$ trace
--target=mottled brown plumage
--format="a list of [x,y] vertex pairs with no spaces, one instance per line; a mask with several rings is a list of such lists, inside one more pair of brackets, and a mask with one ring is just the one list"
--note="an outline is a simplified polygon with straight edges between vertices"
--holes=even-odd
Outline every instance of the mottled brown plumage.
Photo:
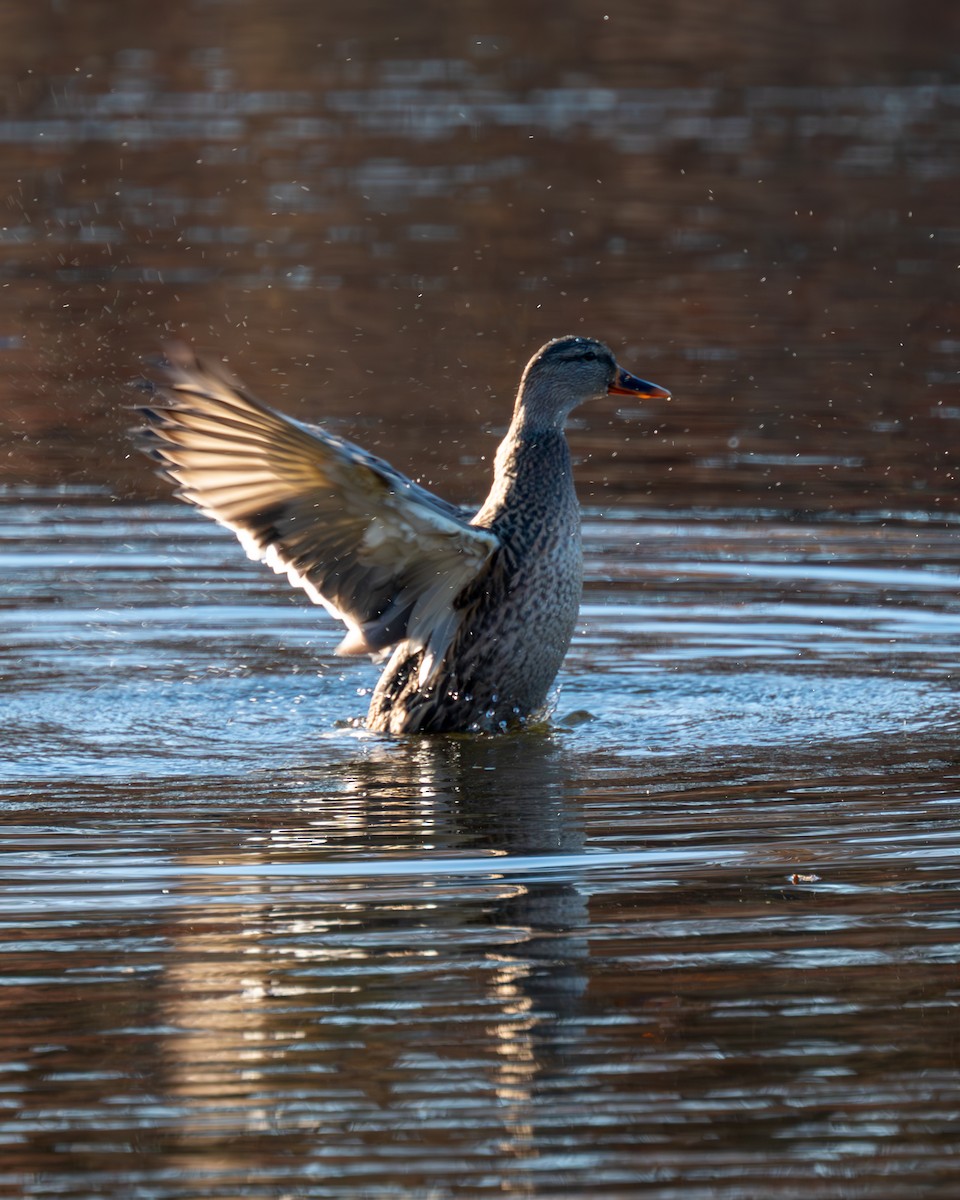
[[491,492],[472,518],[409,480],[380,459],[318,427],[302,424],[263,405],[219,369],[206,366],[188,349],[172,351],[145,417],[139,444],[178,486],[178,495],[236,533],[248,554],[282,572],[347,625],[348,632],[337,653],[391,655],[371,700],[367,727],[389,733],[472,731],[495,732],[515,727],[542,708],[567,650],[578,614],[582,574],[579,512],[563,425],[574,406],[608,392],[665,397],[670,394],[621,370],[606,345],[572,335],[549,342],[534,355],[523,374],[511,425],[497,453]]

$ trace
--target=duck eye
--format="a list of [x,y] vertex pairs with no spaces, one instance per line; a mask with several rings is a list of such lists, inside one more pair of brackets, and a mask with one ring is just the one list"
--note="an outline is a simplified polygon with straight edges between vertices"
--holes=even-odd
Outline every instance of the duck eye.
[[583,353],[580,357],[584,361],[592,362],[597,360],[597,356],[595,352],[588,351]]

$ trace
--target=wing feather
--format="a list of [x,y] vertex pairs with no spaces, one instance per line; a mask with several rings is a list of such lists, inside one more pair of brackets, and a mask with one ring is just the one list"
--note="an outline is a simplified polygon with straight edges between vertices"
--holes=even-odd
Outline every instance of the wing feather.
[[465,514],[350,442],[268,408],[218,368],[201,362],[190,350],[180,347],[170,351],[161,382],[151,384],[151,403],[139,409],[147,423],[138,436],[140,446],[178,486],[178,495],[235,533],[249,556],[266,563],[347,624],[348,632],[337,652],[379,654],[404,639],[425,652],[426,674],[439,663],[460,621],[455,603],[459,594],[479,577],[501,544],[493,531],[470,524]]

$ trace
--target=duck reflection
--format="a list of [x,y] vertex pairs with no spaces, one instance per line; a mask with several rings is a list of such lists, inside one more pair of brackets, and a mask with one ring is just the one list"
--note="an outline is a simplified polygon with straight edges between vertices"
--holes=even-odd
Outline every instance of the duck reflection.
[[[191,905],[174,934],[177,948],[164,991],[169,1024],[195,1032],[169,1041],[170,1086],[192,1114],[184,1135],[194,1153],[221,1111],[233,1127],[240,1112],[247,1138],[308,1135],[323,1138],[331,1169],[348,1170],[359,1144],[394,1136],[409,1121],[433,1127],[451,1145],[493,1138],[506,1161],[535,1157],[535,1094],[542,1081],[562,1069],[566,1050],[576,1045],[586,983],[587,904],[576,859],[583,849],[578,772],[561,739],[530,732],[504,738],[444,738],[362,743],[358,758],[302,773],[295,794],[264,807],[272,823],[249,833],[244,847],[271,875],[230,884],[232,896],[218,895],[224,881],[193,876],[192,889],[203,892],[203,921]],[[342,1140],[359,1123],[369,1134]]]

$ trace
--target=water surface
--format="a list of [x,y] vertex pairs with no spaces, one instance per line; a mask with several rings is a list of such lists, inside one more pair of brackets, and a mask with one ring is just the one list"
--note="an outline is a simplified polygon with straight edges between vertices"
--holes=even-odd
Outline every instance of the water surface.
[[13,749],[3,764],[2,918],[6,1061],[3,1180],[30,1196],[593,1194],[949,1196],[956,1174],[958,957],[958,684],[949,658],[960,620],[956,528],[915,521],[787,523],[767,516],[587,513],[587,596],[550,729],[503,738],[381,739],[357,729],[376,668],[334,658],[334,623],[242,558],[228,535],[174,504],[127,506],[93,496],[31,497],[2,509],[3,566],[14,587],[3,609],[4,723]]
[[[960,123],[956,4],[773,5],[499,4],[457,6],[177,0],[159,7],[15,3],[0,10],[0,640],[0,1191],[31,1200],[643,1195],[662,1200],[954,1200],[960,1186],[960,802],[957,205]],[[583,610],[548,727],[505,738],[384,739],[360,728],[376,668],[336,657],[334,624],[171,495],[127,442],[129,381],[163,341],[179,337],[221,358],[270,403],[362,442],[457,502],[480,498],[524,362],[546,338],[571,331],[606,338],[625,366],[673,390],[671,403],[585,405],[570,425],[588,556]]]

